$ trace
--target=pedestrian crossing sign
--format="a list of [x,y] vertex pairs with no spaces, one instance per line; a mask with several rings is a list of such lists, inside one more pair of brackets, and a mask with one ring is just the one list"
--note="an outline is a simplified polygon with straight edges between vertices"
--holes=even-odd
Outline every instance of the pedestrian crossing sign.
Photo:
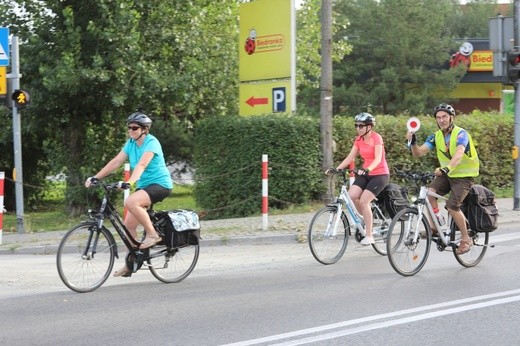
[[5,27],[0,27],[0,66],[8,66],[9,64],[9,28]]

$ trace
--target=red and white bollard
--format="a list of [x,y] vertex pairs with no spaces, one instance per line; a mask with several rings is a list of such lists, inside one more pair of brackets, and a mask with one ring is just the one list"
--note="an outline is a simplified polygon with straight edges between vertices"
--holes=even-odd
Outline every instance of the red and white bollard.
[[[124,168],[124,178],[123,180],[127,183],[130,177],[130,167],[129,163],[125,163]],[[125,190],[124,191],[124,204],[130,193],[130,191],[131,190],[127,189]],[[125,206],[123,214],[124,217],[123,220],[127,219],[126,218],[127,213],[127,209]]]
[[268,155],[264,154],[262,156],[262,223],[264,231],[268,229]]
[[3,226],[3,220],[4,202],[4,186],[5,172],[0,172],[0,244],[2,244]]

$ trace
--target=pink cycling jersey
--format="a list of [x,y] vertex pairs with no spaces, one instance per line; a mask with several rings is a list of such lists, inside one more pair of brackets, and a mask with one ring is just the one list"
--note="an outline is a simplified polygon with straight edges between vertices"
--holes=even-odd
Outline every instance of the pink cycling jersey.
[[376,168],[370,171],[369,175],[378,175],[389,174],[389,169],[386,160],[385,150],[383,142],[381,135],[376,132],[372,131],[369,141],[367,142],[364,141],[362,136],[358,136],[355,140],[354,145],[359,151],[360,156],[364,159],[363,168],[369,167],[375,158],[375,145],[382,145],[382,157],[381,161]]

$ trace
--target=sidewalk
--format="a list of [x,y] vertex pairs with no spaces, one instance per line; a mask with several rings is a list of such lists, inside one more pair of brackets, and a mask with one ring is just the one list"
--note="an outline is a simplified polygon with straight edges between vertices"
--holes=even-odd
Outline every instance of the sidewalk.
[[[286,242],[306,242],[306,238],[308,226],[315,212],[308,213],[268,216],[268,230],[262,230],[262,216],[254,217],[206,221],[201,220],[201,245],[205,246],[266,244]],[[55,254],[62,237],[67,231],[55,231],[51,232],[40,232],[21,234],[4,232],[0,246],[0,255],[9,254]],[[512,198],[497,199],[497,206],[499,210],[499,227],[509,224],[520,222],[520,211],[513,210],[514,202]],[[116,235],[116,241],[121,244],[120,240]]]

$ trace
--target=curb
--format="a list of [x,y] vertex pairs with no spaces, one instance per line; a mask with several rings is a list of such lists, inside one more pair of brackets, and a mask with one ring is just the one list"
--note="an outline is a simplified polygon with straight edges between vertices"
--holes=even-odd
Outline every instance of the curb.
[[[298,242],[298,237],[293,234],[275,234],[273,235],[268,235],[238,236],[227,238],[224,237],[212,239],[202,239],[200,245],[204,247],[211,247],[231,245],[265,245]],[[25,246],[19,243],[14,243],[10,248],[0,249],[0,255],[13,255],[17,254],[30,255],[47,255],[56,254],[59,244],[31,245]],[[126,250],[124,246],[119,246],[118,252],[120,253]],[[7,247],[10,245],[6,244],[3,246]]]

